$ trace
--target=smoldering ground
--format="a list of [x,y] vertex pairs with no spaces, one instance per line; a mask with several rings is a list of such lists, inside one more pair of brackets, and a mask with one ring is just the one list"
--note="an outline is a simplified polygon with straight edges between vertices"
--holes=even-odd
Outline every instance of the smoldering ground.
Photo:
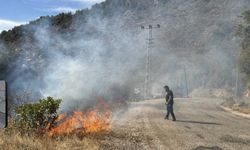
[[231,81],[235,78],[236,55],[238,47],[238,43],[234,36],[234,31],[235,21],[240,13],[245,10],[249,3],[245,0],[235,1],[231,0],[215,1],[186,1],[182,0],[174,1],[166,1],[160,0],[156,2],[152,0],[140,1],[133,1],[129,0],[121,1],[109,0],[105,2],[94,6],[90,9],[77,12],[69,20],[61,26],[56,26],[54,21],[48,17],[40,18],[37,23],[32,23],[23,27],[23,36],[21,41],[16,48],[18,54],[13,61],[5,78],[9,83],[10,91],[31,91],[33,97],[30,99],[38,99],[39,97],[50,96],[61,98],[63,99],[63,109],[75,102],[79,102],[86,106],[88,101],[92,101],[94,96],[101,96],[108,100],[125,100],[134,98],[135,88],[142,96],[144,88],[145,70],[146,42],[148,34],[146,30],[141,30],[140,25],[151,25],[161,24],[161,28],[153,31],[154,41],[153,47],[151,50],[151,74],[152,90],[154,95],[161,93],[163,85],[168,84],[176,91],[183,93],[185,89],[184,72],[186,68],[189,91],[200,87],[209,88],[233,87],[235,83]]

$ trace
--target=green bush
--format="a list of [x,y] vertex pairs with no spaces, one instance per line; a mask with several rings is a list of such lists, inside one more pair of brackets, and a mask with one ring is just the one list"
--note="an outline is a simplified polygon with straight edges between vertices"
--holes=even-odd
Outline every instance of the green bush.
[[16,106],[15,113],[14,123],[15,127],[16,127],[22,130],[43,130],[51,128],[55,124],[55,120],[56,120],[58,116],[57,111],[61,102],[61,99],[54,99],[51,97],[47,97],[47,99],[40,99],[38,103],[34,103],[30,104],[31,103],[21,105],[17,107]]

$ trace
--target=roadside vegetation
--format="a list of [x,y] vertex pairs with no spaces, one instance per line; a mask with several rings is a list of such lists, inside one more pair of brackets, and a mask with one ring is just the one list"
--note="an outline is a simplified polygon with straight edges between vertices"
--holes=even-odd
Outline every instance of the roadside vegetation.
[[238,32],[237,30],[237,34],[241,39],[241,49],[240,53],[239,64],[241,72],[243,72],[246,76],[247,88],[249,91],[250,87],[250,10],[243,12],[242,15],[243,19],[243,23],[239,25]]
[[[72,131],[72,134],[67,134],[52,136],[50,136],[51,131],[61,125],[66,125],[68,128],[64,130],[69,130],[74,123],[75,120],[80,119],[84,119],[85,116],[79,116],[79,118],[65,118],[64,122],[58,118],[63,114],[58,112],[62,100],[51,97],[46,97],[48,98],[41,99],[33,103],[29,102],[24,103],[14,107],[14,111],[13,115],[9,118],[8,127],[0,130],[0,149],[13,150],[19,149],[28,150],[50,150],[73,149],[71,150],[80,149],[88,149],[92,150],[101,149],[124,149],[128,146],[137,147],[137,149],[143,145],[143,141],[145,141],[144,136],[135,135],[134,128],[130,129],[131,128],[117,127],[112,125],[112,129],[98,132],[79,134],[78,130],[85,131],[87,128],[77,128],[77,125],[75,125],[76,129]],[[97,122],[92,123],[91,120],[100,121],[104,118],[98,118],[97,116],[101,115],[101,111],[104,111],[104,105],[110,105],[110,111],[115,111],[118,115],[127,110],[128,106],[123,103],[117,102],[103,104],[103,100],[101,104],[97,103],[96,108],[101,107],[98,113],[96,109],[88,108],[93,111],[89,111],[83,112],[83,115],[91,115],[87,117],[93,117],[85,121],[95,129]],[[70,112],[67,113],[68,117],[70,116]],[[129,131],[133,129],[133,132]]]
[[98,145],[97,141],[93,138],[87,136],[81,139],[75,136],[71,137],[55,138],[50,138],[46,133],[49,129],[55,125],[55,121],[58,117],[58,110],[62,99],[55,99],[51,97],[44,98],[46,99],[41,99],[35,103],[26,103],[16,107],[15,112],[12,118],[9,118],[8,128],[0,129],[0,149],[17,150],[15,149],[36,150],[50,149],[52,150],[61,149],[65,149],[70,147],[74,147],[73,149],[81,148],[86,149],[98,149]]
[[250,10],[243,12],[241,18],[242,16],[243,22],[240,24],[239,24],[236,30],[236,35],[241,38],[240,48],[240,52],[238,65],[240,69],[240,70],[245,76],[244,80],[243,78],[245,85],[245,93],[244,91],[243,95],[239,96],[241,98],[230,97],[225,99],[225,100],[222,105],[226,107],[228,107],[235,111],[242,112],[240,113],[250,114]]
[[232,97],[230,98],[226,98],[224,102],[223,101],[222,106],[232,109],[234,111],[235,111],[246,114],[250,114],[250,105],[249,100],[245,99],[241,99],[237,101]]
[[0,148],[9,149],[58,149],[55,147],[52,146],[60,141],[54,141],[46,137],[44,133],[45,133],[46,127],[53,125],[55,120],[57,117],[57,111],[59,107],[61,101],[60,99],[56,100],[51,97],[46,98],[48,99],[42,99],[35,103],[26,103],[16,107],[15,110],[13,118],[9,118],[8,128],[2,129],[0,131]]

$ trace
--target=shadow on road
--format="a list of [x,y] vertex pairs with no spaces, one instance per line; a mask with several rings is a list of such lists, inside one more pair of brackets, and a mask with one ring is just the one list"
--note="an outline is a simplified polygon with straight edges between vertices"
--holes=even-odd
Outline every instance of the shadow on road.
[[182,120],[176,120],[176,122],[182,122],[191,123],[200,124],[213,125],[220,125],[222,124],[211,122],[206,122],[196,121]]
[[210,147],[200,146],[198,147],[197,147],[191,150],[223,150],[223,149],[217,146]]

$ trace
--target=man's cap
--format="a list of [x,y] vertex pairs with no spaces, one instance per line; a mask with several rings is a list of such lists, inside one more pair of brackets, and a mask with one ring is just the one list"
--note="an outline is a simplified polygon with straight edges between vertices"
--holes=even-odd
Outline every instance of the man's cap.
[[164,87],[165,89],[169,89],[169,86],[165,85]]

